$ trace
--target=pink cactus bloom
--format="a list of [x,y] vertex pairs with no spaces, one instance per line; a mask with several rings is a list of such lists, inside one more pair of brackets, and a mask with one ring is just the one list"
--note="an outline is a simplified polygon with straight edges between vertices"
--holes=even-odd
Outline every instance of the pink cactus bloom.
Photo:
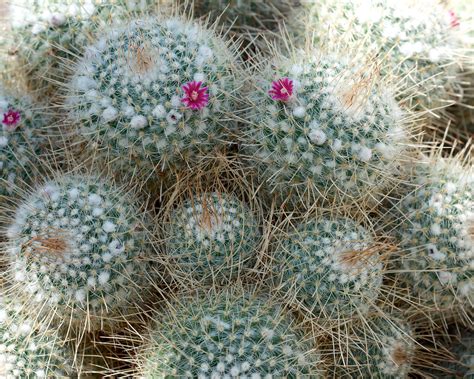
[[286,102],[290,99],[293,94],[293,81],[290,79],[285,77],[272,82],[272,87],[268,93],[273,100]]
[[201,82],[191,81],[182,86],[183,92],[184,90],[185,96],[180,101],[188,108],[194,110],[199,110],[208,105],[209,99],[208,87],[201,87],[203,83]]
[[16,125],[20,122],[21,118],[20,112],[11,109],[7,112],[3,114],[3,119],[2,124],[6,125],[7,129],[11,130],[15,129]]
[[450,10],[449,9],[450,23],[451,27],[454,28],[460,26],[460,22],[454,11]]

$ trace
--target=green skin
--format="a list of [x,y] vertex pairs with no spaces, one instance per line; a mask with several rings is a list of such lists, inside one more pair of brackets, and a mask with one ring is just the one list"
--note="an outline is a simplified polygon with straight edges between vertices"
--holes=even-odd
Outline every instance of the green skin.
[[[339,319],[365,314],[378,297],[383,275],[383,267],[378,254],[364,255],[363,251],[369,249],[373,246],[372,235],[358,224],[348,219],[340,219],[331,220],[327,219],[300,225],[296,231],[283,236],[275,254],[275,273],[278,273],[280,291],[291,299],[295,298],[307,309],[320,317]],[[349,252],[357,252],[361,257],[344,255]]]
[[234,196],[220,193],[207,193],[188,199],[174,211],[165,230],[167,251],[172,264],[179,272],[192,276],[195,280],[204,281],[224,280],[233,278],[246,268],[251,268],[256,263],[255,254],[261,237],[257,220],[248,207]]
[[21,307],[12,306],[11,302],[4,302],[2,309],[2,319],[0,323],[0,347],[2,348],[0,354],[0,376],[4,377],[21,379],[25,378],[29,379],[40,378],[63,378],[70,377],[71,372],[72,356],[70,352],[58,343],[58,336],[51,331],[31,330],[32,320],[22,319],[21,311]]
[[384,317],[376,317],[369,320],[370,330],[367,330],[367,325],[360,325],[355,328],[353,335],[349,336],[350,340],[347,351],[342,352],[344,356],[342,359],[340,351],[334,352],[335,364],[334,371],[335,377],[354,378],[397,379],[403,379],[407,378],[413,362],[415,350],[415,343],[411,336],[411,329],[405,322],[395,319],[387,319]]
[[317,357],[309,353],[310,347],[294,327],[291,320],[280,307],[269,303],[267,299],[255,297],[230,294],[224,292],[216,296],[188,299],[176,308],[157,318],[158,322],[151,336],[151,345],[147,347],[141,362],[142,374],[147,378],[204,377],[220,377],[232,373],[232,369],[237,370],[233,375],[246,375],[259,374],[263,379],[267,374],[281,378],[321,378],[317,365]]
[[0,111],[0,123],[3,119],[5,113],[9,110],[13,110],[20,113],[20,120],[16,125],[8,126],[5,124],[0,124],[0,139],[8,141],[4,144],[0,144],[0,197],[11,197],[16,189],[23,186],[31,181],[32,170],[36,163],[42,151],[42,145],[45,141],[41,134],[41,129],[46,126],[46,121],[44,117],[37,112],[32,110],[32,103],[26,98],[16,98],[9,96],[2,96],[0,93],[0,100],[3,100]]
[[[72,91],[77,98],[72,116],[82,123],[81,135],[93,146],[95,154],[99,143],[99,151],[104,149],[109,157],[114,159],[113,164],[126,170],[138,168],[163,170],[186,167],[213,153],[228,142],[229,113],[235,110],[233,95],[236,89],[232,74],[233,58],[224,41],[194,24],[181,20],[176,21],[181,26],[185,25],[186,31],[174,30],[166,25],[170,20],[150,19],[142,23],[136,22],[119,31],[119,37],[107,37],[107,43],[100,56],[106,59],[86,58],[84,63],[92,65],[92,73],[87,75],[97,86],[98,96],[110,97],[113,106],[119,110],[118,116],[107,124],[101,117],[102,109],[96,110],[98,99],[87,97],[87,91]],[[180,100],[184,95],[182,86],[194,80],[194,76],[199,73],[205,76],[204,85],[209,88],[209,102],[204,109],[187,109]],[[130,126],[134,116],[127,115],[122,109],[125,104],[133,108],[134,115],[139,115],[146,118],[146,124],[138,130]],[[213,53],[212,58],[201,64],[196,64],[202,47]],[[169,68],[168,72],[158,77],[153,73],[165,67]],[[153,110],[162,105],[164,114],[158,117]],[[116,61],[125,60],[119,68]],[[173,99],[177,100],[179,104],[173,104]],[[189,32],[194,26],[198,29]],[[137,78],[137,83],[132,82]]]
[[[63,81],[71,74],[69,62],[73,62],[83,53],[84,47],[91,43],[95,40],[95,33],[105,25],[109,25],[123,19],[127,19],[141,13],[129,11],[125,0],[102,0],[96,6],[95,13],[88,17],[66,15],[64,22],[55,24],[40,20],[37,24],[42,26],[42,31],[34,32],[35,22],[11,27],[6,42],[6,48],[17,57],[16,65],[22,68],[22,73],[26,78],[30,89],[41,93],[45,92],[51,94],[59,88],[50,81]],[[46,10],[55,13],[63,13],[69,5],[74,4],[81,8],[83,0],[76,1],[70,0],[51,0],[47,6],[39,4],[37,0],[33,0],[33,3],[27,5],[28,10],[34,14],[40,15]],[[152,9],[154,0],[147,0],[146,7]]]
[[[255,106],[249,116],[251,122],[243,143],[248,145],[248,152],[259,160],[259,169],[271,192],[287,194],[291,192],[298,203],[301,194],[315,194],[318,198],[338,199],[346,203],[378,192],[390,180],[389,173],[394,173],[397,157],[403,149],[401,143],[389,135],[392,129],[401,126],[399,109],[392,98],[371,84],[369,89],[360,89],[363,82],[371,78],[365,74],[360,77],[360,71],[351,67],[348,62],[329,56],[318,59],[306,58],[288,63],[276,64],[277,72],[265,71],[260,78],[259,88],[250,95]],[[301,84],[300,88],[295,88],[291,101],[276,101],[269,96],[268,90],[273,81],[286,77]],[[340,95],[331,86],[337,83],[343,83],[349,78],[360,91],[352,106],[343,105],[343,96],[349,97],[350,85],[340,86]],[[326,141],[321,144],[314,142],[311,138],[312,123],[316,123],[326,136]],[[364,160],[358,158],[358,153],[352,149],[355,144],[371,150],[371,158]],[[305,117],[296,117],[293,113],[293,108],[306,104]],[[298,76],[293,73],[291,63],[304,68]],[[382,153],[378,149],[379,143],[391,150],[393,154]],[[341,144],[338,149],[334,148],[336,141]]]
[[473,256],[474,242],[469,229],[474,221],[469,214],[474,209],[473,180],[468,171],[442,161],[418,165],[413,173],[412,182],[419,187],[403,199],[396,209],[402,214],[401,218],[402,222],[397,231],[403,252],[399,263],[403,276],[407,280],[414,292],[424,304],[434,304],[437,309],[451,309],[456,306],[471,307],[474,300],[472,296],[473,280]]
[[[146,287],[144,275],[148,266],[145,254],[147,250],[146,234],[142,227],[143,219],[136,203],[113,186],[96,178],[70,177],[66,176],[51,184],[57,184],[57,189],[44,189],[32,193],[17,211],[17,217],[10,230],[10,252],[9,257],[11,268],[15,273],[22,273],[20,278],[15,277],[20,288],[35,284],[35,296],[42,296],[45,302],[44,309],[57,308],[59,317],[73,317],[76,322],[83,320],[85,312],[95,317],[107,317],[124,309],[137,299],[137,289]],[[89,195],[102,197],[100,205],[90,200]],[[79,194],[75,196],[71,195],[71,189],[78,189]],[[115,225],[114,230],[105,226],[109,221]],[[94,213],[98,209],[103,209],[101,214]]]

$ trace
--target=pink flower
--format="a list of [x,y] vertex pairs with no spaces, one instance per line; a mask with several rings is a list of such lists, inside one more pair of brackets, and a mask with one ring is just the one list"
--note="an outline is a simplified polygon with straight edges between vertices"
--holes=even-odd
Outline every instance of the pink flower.
[[181,100],[187,108],[195,110],[199,110],[203,108],[208,104],[209,100],[208,87],[201,87],[203,83],[201,82],[191,81],[182,86],[183,91],[185,92],[185,96]]
[[447,12],[449,12],[450,20],[450,24],[452,28],[458,27],[460,24],[459,20],[456,15],[454,11],[450,10]]
[[273,81],[271,91],[270,89],[268,93],[273,100],[281,101],[285,102],[289,100],[293,94],[293,82],[291,79],[284,77],[284,78]]
[[11,130],[15,129],[16,125],[20,122],[21,118],[20,112],[16,111],[12,109],[9,109],[8,112],[3,114],[3,119],[2,123],[6,125],[8,130],[9,129]]

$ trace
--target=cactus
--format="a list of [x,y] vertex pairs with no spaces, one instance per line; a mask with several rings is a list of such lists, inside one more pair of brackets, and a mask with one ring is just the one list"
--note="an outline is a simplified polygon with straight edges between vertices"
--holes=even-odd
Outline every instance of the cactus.
[[233,195],[222,193],[215,192],[195,195],[187,199],[176,207],[170,216],[169,223],[165,223],[166,244],[168,256],[173,266],[181,275],[185,275],[201,281],[219,281],[232,278],[239,274],[243,269],[254,267],[257,248],[260,241],[261,235],[256,217],[246,204]]
[[314,52],[295,52],[293,59],[277,59],[256,78],[257,88],[249,95],[252,103],[248,118],[250,123],[242,139],[252,157],[260,160],[258,166],[271,191],[277,193],[289,193],[298,202],[307,195],[312,197],[309,203],[313,203],[314,197],[332,200],[337,199],[345,203],[374,197],[384,186],[391,182],[404,148],[405,132],[400,109],[390,94],[381,88],[381,83],[377,82],[371,69],[332,54],[320,55]]
[[394,207],[394,211],[401,221],[397,231],[402,251],[399,264],[403,276],[408,282],[414,293],[424,305],[434,305],[438,309],[450,309],[456,306],[472,307],[474,288],[473,268],[474,260],[474,198],[473,192],[474,176],[471,168],[465,168],[455,159],[448,160],[424,158],[421,162],[416,163],[412,169],[410,181],[415,188]]
[[357,44],[368,54],[378,55],[384,62],[382,69],[383,73],[396,76],[397,83],[402,77],[400,96],[400,100],[408,100],[411,105],[427,109],[445,106],[453,102],[452,94],[457,91],[458,82],[456,75],[462,65],[464,53],[459,38],[459,20],[453,12],[437,1],[426,0],[414,2],[407,0],[379,0],[368,2],[363,0],[317,1],[309,0],[310,25],[323,44],[336,41]]
[[42,146],[45,141],[41,134],[43,128],[46,127],[46,118],[35,109],[31,99],[27,96],[14,96],[0,87],[0,115],[2,124],[0,130],[0,197],[8,197],[12,196],[15,188],[29,182],[32,171],[38,158],[42,151]]
[[15,217],[8,230],[8,241],[6,254],[9,264],[9,271],[17,296],[27,296],[33,312],[36,304],[68,325],[70,321],[76,325],[85,325],[91,329],[100,328],[114,316],[121,314],[139,301],[138,290],[143,291],[146,286],[144,277],[148,267],[148,252],[146,227],[146,215],[140,212],[140,204],[132,195],[110,183],[93,176],[63,175],[51,180],[27,195],[15,212]]
[[209,378],[239,377],[255,378],[272,377],[279,378],[320,377],[319,356],[314,352],[302,332],[296,328],[290,316],[279,306],[254,294],[240,294],[235,288],[233,291],[225,290],[217,294],[209,294],[199,297],[184,297],[182,302],[157,317],[157,324],[150,333],[150,344],[144,349],[139,357],[140,374],[146,377],[180,377]]
[[365,228],[353,221],[345,218],[332,218],[326,217],[319,220],[305,222],[289,233],[279,236],[277,246],[274,252],[274,271],[278,273],[279,291],[293,302],[295,298],[302,308],[320,316],[331,319],[340,319],[349,318],[355,314],[361,315],[366,314],[379,295],[383,277],[383,266],[380,255],[381,246],[375,243],[373,235]]
[[67,62],[72,61],[82,54],[84,48],[94,40],[94,34],[104,26],[115,23],[141,13],[152,10],[153,0],[136,1],[116,0],[16,0],[9,7],[11,28],[7,35],[5,46],[17,59],[17,65],[26,78],[31,90],[50,92],[56,89],[56,82],[65,78],[69,72]]
[[188,164],[193,164],[225,143],[230,114],[235,111],[233,96],[236,90],[232,70],[234,62],[232,53],[223,40],[198,24],[175,18],[136,20],[122,27],[113,29],[95,44],[88,48],[88,53],[77,67],[76,73],[69,84],[68,98],[73,99],[66,107],[71,108],[71,117],[82,125],[79,132],[96,150],[105,150],[107,155],[114,159],[113,164],[117,167],[131,168],[135,166],[149,170],[157,168],[164,170]]
[[22,316],[23,308],[19,303],[5,298],[0,298],[0,377],[12,379],[31,378],[52,378],[65,377],[72,373],[72,354],[59,343],[57,335],[43,326],[39,326],[32,320]]
[[376,315],[369,320],[368,325],[364,323],[355,324],[352,328],[351,333],[344,341],[346,345],[341,352],[338,348],[333,352],[334,362],[334,377],[340,377],[386,379],[406,379],[414,361],[415,349],[415,344],[412,331],[406,321],[396,318]]

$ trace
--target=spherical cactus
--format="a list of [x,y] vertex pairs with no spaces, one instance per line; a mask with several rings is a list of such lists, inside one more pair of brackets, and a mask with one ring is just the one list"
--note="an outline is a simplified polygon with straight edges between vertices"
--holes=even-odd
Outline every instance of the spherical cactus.
[[37,325],[33,320],[23,317],[22,313],[24,305],[2,298],[0,302],[0,377],[9,379],[34,378],[51,378],[66,377],[72,373],[72,353],[60,344],[57,335],[53,332]]
[[48,182],[27,195],[16,211],[14,220],[8,230],[8,248],[6,255],[9,262],[11,278],[17,296],[28,296],[31,300],[31,309],[37,303],[42,311],[48,312],[67,324],[87,324],[87,328],[93,329],[104,324],[114,316],[122,314],[142,297],[147,297],[143,293],[138,297],[138,290],[143,291],[145,287],[145,275],[150,257],[147,244],[146,215],[142,211],[137,199],[123,189],[93,176],[65,175]]
[[41,136],[42,129],[46,126],[46,118],[37,110],[35,110],[31,100],[26,96],[19,97],[13,96],[0,87],[0,115],[1,119],[0,138],[0,197],[5,196],[10,197],[13,193],[15,188],[29,182],[36,161],[42,150],[42,144],[46,141]]
[[334,371],[334,377],[390,379],[406,379],[414,361],[415,343],[410,326],[404,321],[396,318],[383,316],[375,316],[367,324],[354,325],[352,335],[348,335],[342,350],[336,349],[333,353],[335,362]]
[[340,1],[324,1],[320,2],[308,1],[312,15],[310,25],[323,44],[328,43],[359,43],[361,49],[367,53],[377,55],[383,59],[381,69],[386,74],[395,76],[398,83],[402,77],[401,99],[410,101],[413,106],[421,105],[425,110],[447,105],[453,100],[452,95],[457,86],[456,75],[461,66],[463,53],[458,34],[459,20],[453,12],[437,1],[424,0],[415,2],[407,0],[378,0],[369,2],[362,0],[344,0]]
[[258,86],[250,95],[253,106],[248,116],[250,124],[242,138],[248,149],[252,159],[257,158],[263,176],[273,192],[296,194],[295,199],[300,203],[305,194],[314,197],[349,202],[374,197],[389,181],[397,169],[399,159],[403,152],[405,135],[400,109],[389,93],[382,89],[370,68],[331,54],[318,56],[316,52],[299,52],[291,59],[274,61],[272,66],[265,70],[254,80]]
[[307,377],[316,378],[320,377],[319,358],[293,321],[280,306],[270,303],[268,299],[246,294],[238,294],[234,291],[224,291],[218,294],[212,294],[202,297],[183,298],[181,303],[157,317],[157,324],[150,334],[150,343],[141,353],[139,366],[143,377],[222,378],[232,377],[247,378],[294,378]]
[[474,192],[474,176],[472,168],[465,168],[456,160],[427,159],[415,164],[410,181],[416,188],[409,187],[410,192],[394,209],[401,221],[397,231],[402,251],[399,264],[405,278],[423,305],[434,305],[439,309],[451,309],[457,305],[471,307],[474,302]]
[[73,61],[82,53],[84,48],[94,39],[94,33],[102,27],[150,10],[154,2],[150,0],[139,1],[113,0],[18,0],[11,3],[9,11],[11,27],[7,35],[7,46],[9,53],[17,57],[17,65],[26,78],[31,90],[47,90],[54,89],[54,83],[65,78],[69,72],[68,61]]
[[78,66],[69,87],[71,117],[81,125],[79,134],[92,144],[95,151],[102,150],[112,159],[115,167],[133,168],[144,167],[147,171],[157,168],[164,170],[182,165],[195,163],[228,141],[224,130],[232,123],[228,120],[235,107],[233,100],[236,88],[233,78],[233,54],[223,40],[198,24],[175,18],[157,18],[133,21],[122,27],[113,29],[95,44],[88,48],[88,52]]
[[216,192],[195,195],[176,206],[164,228],[166,246],[168,258],[173,269],[177,271],[179,276],[188,276],[200,281],[218,281],[227,280],[236,276],[245,268],[252,268],[256,261],[256,254],[261,236],[257,217],[246,204],[233,195]]
[[302,308],[328,319],[340,319],[349,318],[354,315],[363,315],[373,306],[379,294],[383,277],[383,266],[380,254],[382,246],[375,243],[373,235],[365,228],[353,221],[345,218],[324,218],[317,221],[308,221],[287,234],[281,235],[274,251],[274,269],[280,290],[286,297],[292,301],[296,300]]

